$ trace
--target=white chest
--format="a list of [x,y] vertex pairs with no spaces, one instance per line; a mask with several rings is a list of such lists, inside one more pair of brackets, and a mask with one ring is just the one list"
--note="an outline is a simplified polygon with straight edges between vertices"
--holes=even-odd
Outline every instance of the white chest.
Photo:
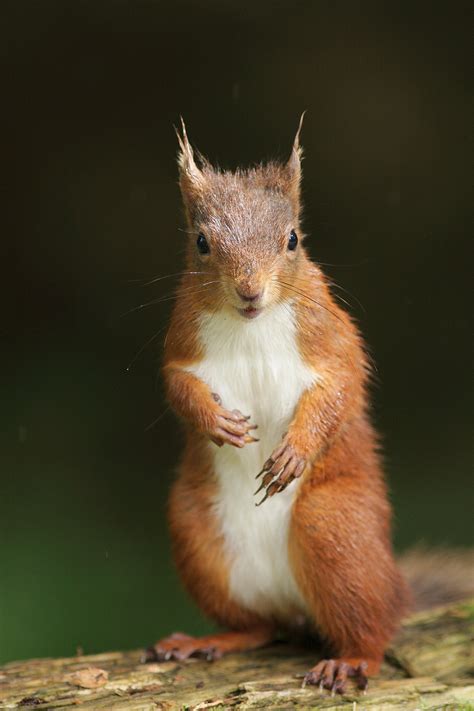
[[261,440],[240,450],[227,444],[220,448],[210,443],[213,452],[215,472],[218,479],[218,491],[215,504],[231,565],[230,586],[232,597],[247,608],[286,618],[305,609],[304,601],[293,577],[288,558],[288,532],[292,505],[299,482],[295,481],[284,491],[257,507],[254,492],[258,486],[255,477],[286,431],[302,392],[317,380],[317,374],[304,363],[297,348],[294,318],[287,305],[278,305],[254,321],[237,320],[223,313],[203,317],[200,328],[200,337],[204,346],[205,356],[191,370],[221,396],[223,406],[229,409],[238,409],[258,425],[255,435]]

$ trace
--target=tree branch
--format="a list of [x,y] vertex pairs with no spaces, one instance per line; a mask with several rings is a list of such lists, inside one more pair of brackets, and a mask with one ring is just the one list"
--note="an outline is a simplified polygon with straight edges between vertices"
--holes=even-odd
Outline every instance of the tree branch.
[[351,687],[344,697],[333,697],[312,687],[301,688],[302,675],[319,659],[317,651],[293,647],[283,643],[251,653],[230,656],[213,663],[192,659],[185,663],[174,662],[141,664],[141,651],[111,653],[62,659],[48,659],[16,662],[0,667],[0,708],[68,709],[79,704],[81,708],[144,711],[155,709],[198,711],[202,709],[321,709],[401,709],[440,708],[473,709],[474,685],[472,662],[472,635],[474,624],[474,600],[414,615],[407,619],[387,655],[380,677],[371,681],[365,696]]

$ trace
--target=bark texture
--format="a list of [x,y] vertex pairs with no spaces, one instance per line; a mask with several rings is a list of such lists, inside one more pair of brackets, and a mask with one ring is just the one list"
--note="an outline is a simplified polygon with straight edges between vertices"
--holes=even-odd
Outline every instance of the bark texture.
[[156,709],[197,711],[201,709],[329,709],[376,710],[407,709],[454,709],[474,710],[474,661],[473,657],[474,599],[415,615],[407,619],[388,653],[380,676],[370,682],[368,692],[363,694],[350,687],[346,695],[334,697],[313,687],[301,688],[302,675],[318,660],[318,651],[293,647],[283,643],[254,652],[230,656],[213,663],[195,659],[179,664],[175,662],[141,664],[142,651],[116,652],[62,659],[43,659],[10,663],[0,668],[0,709],[67,709],[78,706],[87,709],[110,709],[141,711]]

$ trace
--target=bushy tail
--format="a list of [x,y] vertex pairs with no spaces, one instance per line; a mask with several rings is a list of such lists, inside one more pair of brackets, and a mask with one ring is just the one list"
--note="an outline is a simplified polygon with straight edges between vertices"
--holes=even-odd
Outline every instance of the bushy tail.
[[398,561],[400,567],[411,589],[414,601],[414,610],[422,610],[464,599],[474,595],[474,549],[429,549],[422,546],[418,546],[401,555]]

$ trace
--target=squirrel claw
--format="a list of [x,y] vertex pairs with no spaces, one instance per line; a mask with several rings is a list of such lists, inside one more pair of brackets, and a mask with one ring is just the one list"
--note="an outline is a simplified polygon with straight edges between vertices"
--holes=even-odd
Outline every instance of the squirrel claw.
[[259,487],[254,493],[254,495],[257,495],[261,490],[265,488],[265,484],[263,480],[261,484]]
[[[255,505],[260,506],[268,498],[272,497],[275,494],[282,490],[281,484],[276,480],[270,483],[267,487],[265,497],[258,503]],[[261,483],[265,486],[265,480]]]
[[239,410],[235,409],[231,411],[223,408],[218,395],[214,393],[212,396],[217,403],[219,408],[215,415],[214,423],[206,432],[211,441],[218,446],[226,444],[241,448],[250,443],[259,442],[258,438],[254,437],[251,432],[257,429],[257,425],[249,423],[249,417],[243,415]]
[[274,461],[270,456],[270,458],[266,460],[260,472],[256,475],[256,479],[257,479],[264,474],[270,471],[271,470],[274,463]]
[[256,502],[255,506],[259,507],[260,506],[265,502],[269,495],[268,492],[268,488],[266,492],[265,491],[265,496],[261,500],[260,502]]
[[303,686],[310,685],[318,686],[320,691],[324,689],[330,690],[332,696],[345,693],[347,681],[350,677],[354,678],[358,689],[365,693],[368,683],[368,679],[366,674],[367,668],[367,663],[363,661],[358,664],[354,664],[340,659],[331,659],[327,660],[323,660],[305,675],[303,682]]
[[[256,480],[263,476],[263,482],[268,488],[268,496],[272,496],[276,493],[282,492],[290,484],[296,479],[302,476],[308,464],[307,460],[299,454],[295,447],[285,437],[283,442],[273,453],[263,466],[260,472],[256,476]],[[254,493],[258,493],[262,487],[261,487]],[[263,503],[264,499],[259,504]]]

